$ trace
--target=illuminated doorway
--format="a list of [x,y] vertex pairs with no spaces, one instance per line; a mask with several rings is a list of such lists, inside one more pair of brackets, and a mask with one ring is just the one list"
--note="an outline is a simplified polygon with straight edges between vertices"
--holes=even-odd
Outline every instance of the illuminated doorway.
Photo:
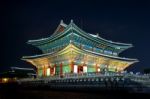
[[83,66],[83,73],[87,73],[87,66]]
[[74,73],[78,73],[78,66],[76,65],[74,65]]
[[50,68],[47,68],[47,72],[46,70],[47,76],[50,76]]

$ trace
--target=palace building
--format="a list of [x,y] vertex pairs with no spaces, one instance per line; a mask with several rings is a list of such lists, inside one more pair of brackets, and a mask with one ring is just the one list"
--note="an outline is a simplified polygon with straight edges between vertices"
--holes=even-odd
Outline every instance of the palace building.
[[31,56],[23,56],[22,59],[34,65],[37,69],[37,73],[38,77],[45,77],[57,75],[61,75],[62,76],[68,73],[75,74],[85,73],[96,72],[96,73],[101,72],[121,72],[123,71],[132,64],[138,62],[138,60],[134,59],[119,57],[119,54],[123,51],[127,49],[132,47],[132,44],[129,44],[114,42],[102,38],[98,35],[96,35],[89,33],[88,33],[79,28],[73,21],[72,19],[68,26],[67,24],[66,24],[61,20],[60,24],[58,26],[52,35],[49,37],[36,40],[29,40],[27,43],[32,45],[42,50],[43,54]]

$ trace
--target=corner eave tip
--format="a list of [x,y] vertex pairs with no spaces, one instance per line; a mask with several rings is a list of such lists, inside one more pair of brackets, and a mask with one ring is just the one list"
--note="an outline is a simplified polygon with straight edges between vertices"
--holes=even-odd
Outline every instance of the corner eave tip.
[[63,19],[61,19],[60,23],[63,23]]
[[71,19],[71,23],[73,23],[73,19]]

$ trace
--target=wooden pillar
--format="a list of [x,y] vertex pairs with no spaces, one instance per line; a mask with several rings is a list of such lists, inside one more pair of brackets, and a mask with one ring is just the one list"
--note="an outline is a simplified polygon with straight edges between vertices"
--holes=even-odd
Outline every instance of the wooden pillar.
[[53,76],[54,74],[54,67],[50,67],[50,75]]
[[44,65],[42,69],[43,73],[44,78],[45,76],[45,67]]
[[56,74],[56,64],[54,64],[53,72],[54,71],[53,73]]
[[39,70],[37,66],[36,71],[36,77],[40,76],[39,75]]
[[80,65],[78,65],[78,75],[80,70]]
[[47,67],[45,65],[45,76],[47,76]]
[[98,69],[97,64],[95,65],[96,73],[98,73]]
[[70,64],[71,72],[72,74],[74,70],[74,62],[72,60]]
[[49,65],[49,69],[50,75],[51,77],[51,67]]
[[53,67],[50,66],[50,74],[52,77],[53,73]]
[[63,76],[63,67],[62,69],[63,64],[61,62],[60,65],[60,76]]

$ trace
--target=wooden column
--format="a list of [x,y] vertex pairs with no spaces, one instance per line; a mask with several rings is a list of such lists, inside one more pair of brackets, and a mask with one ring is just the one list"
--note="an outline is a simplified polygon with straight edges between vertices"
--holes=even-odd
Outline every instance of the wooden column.
[[36,73],[36,77],[40,76],[39,75],[39,69],[37,67],[36,70],[37,68]]
[[96,73],[98,73],[98,68],[96,63],[95,67],[96,69]]
[[45,76],[45,67],[44,65],[42,69],[43,73],[44,78]]
[[74,62],[72,60],[70,64],[71,72],[72,74],[74,70]]
[[53,67],[50,67],[50,74],[52,77],[53,73]]
[[47,76],[47,67],[45,65],[45,76]]
[[60,75],[62,78],[63,74],[63,67],[62,69],[63,64],[61,62],[60,64]]
[[52,77],[54,74],[54,67],[50,67],[50,73]]
[[54,64],[53,72],[54,71],[53,73],[56,74],[56,64]]

